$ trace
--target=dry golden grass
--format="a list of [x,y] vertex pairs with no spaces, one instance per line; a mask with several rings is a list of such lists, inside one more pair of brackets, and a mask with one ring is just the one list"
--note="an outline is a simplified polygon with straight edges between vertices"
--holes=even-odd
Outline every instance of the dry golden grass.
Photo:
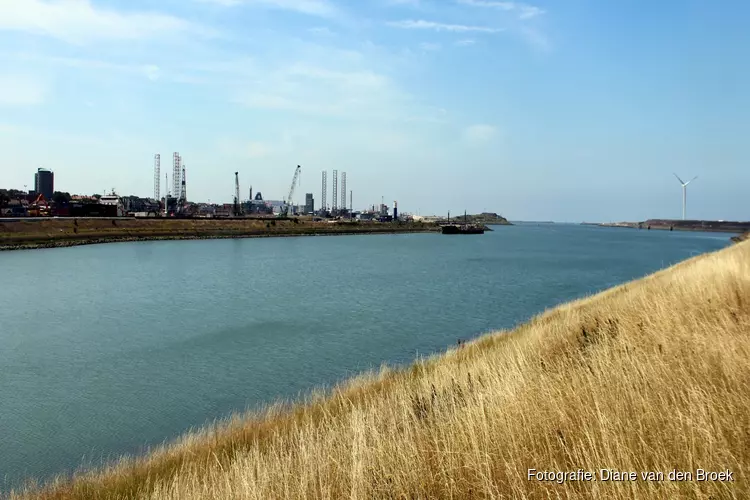
[[[547,312],[515,330],[490,335],[440,356],[418,362],[409,369],[363,376],[297,407],[273,407],[264,414],[231,421],[223,426],[186,437],[144,459],[124,463],[112,469],[28,495],[41,498],[266,499],[291,498],[749,498],[747,478],[750,453],[750,241],[710,255],[698,257],[651,276]],[[668,481],[574,482],[528,481],[527,469],[544,471],[599,470],[603,468],[641,472],[703,469],[734,472],[734,482],[672,482]]]

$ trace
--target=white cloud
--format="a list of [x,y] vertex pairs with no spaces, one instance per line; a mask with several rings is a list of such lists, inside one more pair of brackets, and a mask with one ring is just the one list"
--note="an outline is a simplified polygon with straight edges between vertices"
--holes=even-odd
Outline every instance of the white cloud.
[[536,49],[546,53],[552,49],[552,44],[546,35],[535,29],[524,25],[520,30],[520,34],[527,43]]
[[462,25],[454,24],[446,24],[422,20],[405,20],[386,23],[390,26],[405,29],[426,29],[438,31],[459,32],[480,32],[493,33],[502,31],[501,29],[497,29],[479,26]]
[[294,77],[294,76],[316,80],[325,80],[339,84],[348,88],[356,87],[373,89],[382,88],[388,85],[388,78],[368,70],[360,71],[342,71],[330,70],[301,63],[290,65],[285,71],[286,75]]
[[455,42],[455,45],[460,46],[470,46],[475,44],[477,40],[471,39],[465,39],[463,40],[459,40]]
[[497,9],[510,12],[515,12],[520,19],[530,19],[545,14],[546,11],[538,7],[522,3],[510,1],[482,0],[458,0],[458,3],[465,5],[476,7],[494,8]]
[[519,15],[520,19],[530,19],[542,15],[546,13],[546,11],[540,8],[533,6],[524,5],[520,7],[520,13]]
[[420,45],[421,50],[429,51],[433,51],[438,50],[441,48],[441,44],[437,43],[424,42],[420,43]]
[[329,117],[353,121],[371,120],[437,122],[442,121],[442,115],[433,110],[421,105],[396,85],[387,75],[373,71],[362,63],[346,63],[335,58],[334,54],[329,54],[329,62],[309,63],[289,63],[276,62],[258,67],[258,71],[263,77],[251,80],[237,89],[233,101],[249,108],[283,111],[297,114]]
[[238,5],[242,3],[242,0],[197,0],[198,2],[203,3],[209,3],[216,4],[222,6],[229,7]]
[[308,15],[323,17],[335,17],[340,14],[339,9],[333,4],[326,0],[198,0],[204,3],[212,3],[229,7],[240,5],[259,6],[292,11]]
[[498,137],[499,132],[497,128],[491,125],[483,124],[475,124],[465,128],[463,136],[465,141],[472,145],[478,145],[487,143]]
[[21,52],[16,54],[6,55],[6,58],[26,63],[33,62],[39,65],[54,66],[60,66],[85,70],[97,70],[142,76],[153,81],[160,79],[163,73],[161,68],[154,64],[124,64],[91,59],[47,56],[36,53]]
[[209,34],[207,30],[201,29],[182,19],[168,15],[153,13],[125,13],[97,8],[88,0],[22,0],[0,0],[0,30],[22,31],[52,37],[71,43],[84,43],[96,40],[131,40],[166,36],[187,32]]
[[327,36],[335,36],[335,33],[327,27],[314,27],[307,30],[311,33],[316,35]]
[[47,92],[47,88],[39,79],[24,75],[0,75],[0,106],[26,106],[42,104],[44,102]]
[[145,75],[149,80],[156,81],[160,76],[160,68],[155,65],[146,65],[142,68]]

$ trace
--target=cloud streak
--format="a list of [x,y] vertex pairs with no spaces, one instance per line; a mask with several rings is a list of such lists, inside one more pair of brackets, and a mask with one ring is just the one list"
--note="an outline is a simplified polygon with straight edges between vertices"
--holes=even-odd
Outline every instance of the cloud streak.
[[197,0],[203,3],[211,3],[227,7],[232,7],[242,5],[271,8],[275,9],[291,11],[307,15],[329,18],[336,17],[340,14],[339,9],[333,4],[326,0]]
[[545,9],[523,3],[508,1],[486,0],[457,0],[459,4],[475,7],[492,8],[509,12],[513,12],[517,14],[519,18],[524,20],[534,18],[542,15],[546,13]]
[[471,145],[476,146],[488,143],[497,138],[499,133],[496,127],[486,124],[475,124],[465,128],[463,137],[465,141]]
[[429,30],[451,32],[461,33],[464,32],[472,32],[495,33],[502,31],[502,29],[492,28],[481,26],[454,24],[447,24],[423,20],[404,20],[400,21],[387,22],[387,25],[392,27],[404,29]]
[[161,37],[185,33],[198,33],[209,34],[208,30],[204,30],[183,19],[169,15],[154,13],[126,13],[97,8],[88,0],[25,0],[21,1],[7,0],[0,0],[0,30],[19,31],[55,38],[66,42],[78,44],[102,40],[134,40]]

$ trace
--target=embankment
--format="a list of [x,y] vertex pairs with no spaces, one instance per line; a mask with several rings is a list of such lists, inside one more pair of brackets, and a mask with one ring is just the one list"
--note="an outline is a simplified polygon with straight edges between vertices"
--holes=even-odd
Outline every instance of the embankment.
[[347,222],[332,223],[326,222],[314,222],[308,219],[88,219],[0,220],[0,250],[59,247],[112,242],[181,239],[206,239],[317,235],[359,234],[437,231],[438,227],[432,224],[411,223],[395,224],[357,222],[353,223]]
[[750,232],[746,232],[741,235],[734,237],[731,238],[733,242],[738,243],[742,242],[743,241],[750,240]]
[[750,222],[732,221],[713,221],[691,220],[678,220],[651,219],[641,222],[623,222],[601,223],[583,223],[583,225],[595,225],[605,227],[615,227],[641,229],[665,230],[688,231],[720,232],[735,233],[742,233],[750,230]]
[[[699,256],[648,277],[548,311],[515,330],[492,334],[405,369],[362,376],[298,405],[273,407],[264,413],[235,418],[225,424],[189,436],[148,456],[30,493],[27,498],[140,498],[189,500],[207,498],[582,498],[750,498],[750,390],[750,241],[711,254]],[[733,481],[698,481],[698,469],[732,474]],[[553,473],[575,471],[575,475],[540,478],[529,476],[529,469]],[[672,471],[689,472],[693,480],[670,481]],[[610,471],[626,472],[626,480],[614,480]],[[594,480],[580,480],[587,472]]]

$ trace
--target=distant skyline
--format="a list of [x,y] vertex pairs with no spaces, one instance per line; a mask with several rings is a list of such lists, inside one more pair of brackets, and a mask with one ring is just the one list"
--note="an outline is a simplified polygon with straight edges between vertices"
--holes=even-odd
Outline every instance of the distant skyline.
[[307,191],[320,203],[321,170],[329,170],[329,201],[332,170],[346,171],[356,208],[398,200],[400,211],[427,214],[493,211],[513,220],[606,221],[682,218],[682,189],[672,172],[685,179],[700,176],[687,190],[687,219],[750,219],[750,31],[750,3],[739,1],[682,0],[611,2],[588,0],[523,2],[488,0],[160,0],[0,0],[0,188],[31,188],[38,167],[55,171],[55,190],[89,194],[115,188],[122,194],[153,195],[153,154],[162,154],[162,177],[177,150],[187,169],[188,194],[195,201],[232,202],[235,171],[239,171],[244,196],[250,185],[269,199],[283,199],[298,163],[304,167],[295,202],[302,205]]

